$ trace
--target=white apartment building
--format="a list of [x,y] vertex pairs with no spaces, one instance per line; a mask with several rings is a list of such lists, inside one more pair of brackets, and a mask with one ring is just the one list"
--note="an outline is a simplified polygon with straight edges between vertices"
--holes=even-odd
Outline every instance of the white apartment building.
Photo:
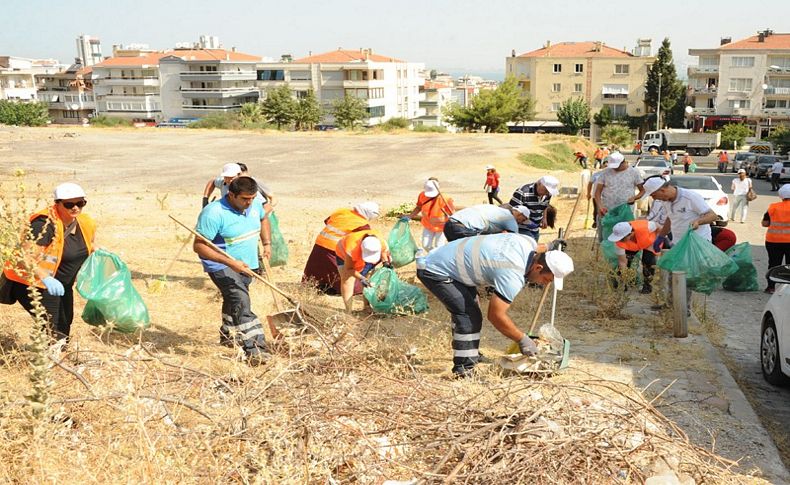
[[442,126],[448,128],[452,127],[444,122],[442,113],[444,108],[449,104],[454,102],[454,88],[452,83],[444,83],[430,80],[426,80],[424,84],[420,89],[420,108],[426,112],[413,120],[415,125],[434,126]]
[[77,52],[77,56],[82,66],[89,67],[101,62],[102,60],[101,44],[99,38],[84,34],[83,34],[76,39]]
[[370,49],[348,50],[340,49],[295,60],[257,64],[257,83],[263,98],[268,90],[287,84],[297,99],[303,97],[312,89],[325,111],[324,123],[334,124],[331,112],[333,102],[347,95],[364,99],[369,116],[366,125],[376,125],[395,117],[414,119],[424,114],[424,109],[420,107],[420,88],[424,81],[424,64],[413,63],[374,53]]
[[36,98],[36,86],[35,75],[37,72],[34,68],[33,64],[34,60],[9,56],[2,56],[0,59],[0,100],[34,101]]
[[160,93],[159,60],[170,53],[157,52],[133,56],[125,56],[109,58],[93,66],[93,82],[97,114],[123,118],[144,123],[154,123],[162,120],[162,101]]
[[730,123],[745,123],[752,127],[757,138],[765,138],[776,125],[790,124],[790,33],[776,33],[767,29],[754,36],[734,42],[727,38],[722,39],[720,47],[708,49],[690,49],[689,54],[698,58],[698,64],[688,68],[689,83],[688,90],[689,105],[692,109],[687,118],[696,131],[719,128]]
[[95,104],[91,76],[92,68],[85,68],[80,64],[74,64],[61,73],[38,76],[38,91],[37,96],[38,100],[49,104],[49,115],[53,123],[64,124],[83,124],[95,114]]

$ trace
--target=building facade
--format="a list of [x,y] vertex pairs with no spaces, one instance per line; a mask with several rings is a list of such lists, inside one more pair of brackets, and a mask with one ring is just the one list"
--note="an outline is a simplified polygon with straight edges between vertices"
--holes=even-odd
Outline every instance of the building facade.
[[284,59],[279,62],[259,63],[257,69],[257,84],[263,98],[270,89],[287,84],[297,99],[306,95],[309,90],[314,92],[325,113],[324,122],[330,124],[334,123],[331,111],[333,103],[347,95],[364,100],[368,114],[367,125],[376,125],[395,117],[414,119],[424,114],[424,109],[420,107],[420,88],[424,81],[424,64],[412,63],[373,53],[370,49],[350,50],[338,50],[294,60]]
[[644,98],[648,69],[656,59],[650,55],[649,41],[641,40],[634,53],[609,47],[602,42],[564,42],[557,44],[548,43],[539,49],[516,56],[515,50],[506,61],[506,75],[514,75],[523,91],[535,99],[536,121],[557,121],[556,113],[563,102],[576,98],[584,99],[590,107],[591,113],[595,114],[605,107],[609,108],[615,118],[630,116],[642,116],[646,114]]
[[790,33],[776,33],[768,29],[754,36],[734,42],[727,38],[723,38],[719,47],[708,49],[690,49],[688,54],[698,58],[698,64],[688,67],[688,100],[691,110],[687,110],[687,118],[696,131],[719,128],[730,123],[745,123],[753,129],[756,138],[765,138],[777,126],[790,123]]
[[38,100],[49,104],[49,115],[53,123],[64,124],[84,124],[95,114],[95,102],[91,77],[92,68],[85,68],[80,64],[74,64],[61,73],[38,76],[38,91],[37,96]]
[[36,72],[33,68],[33,60],[10,56],[2,56],[0,59],[0,100],[29,101],[35,101],[37,91],[35,77]]
[[82,66],[89,67],[99,63],[102,61],[101,44],[99,38],[83,34],[76,39],[77,54],[77,58]]
[[154,123],[162,120],[162,102],[160,89],[159,68],[159,60],[168,53],[157,52],[134,56],[122,56],[109,58],[93,66],[93,82],[97,114],[126,119],[146,123]]
[[434,126],[452,129],[452,126],[444,122],[443,117],[443,109],[449,104],[455,101],[453,94],[454,88],[452,83],[444,83],[430,80],[426,80],[424,84],[420,89],[420,97],[419,106],[425,113],[414,119],[414,125]]

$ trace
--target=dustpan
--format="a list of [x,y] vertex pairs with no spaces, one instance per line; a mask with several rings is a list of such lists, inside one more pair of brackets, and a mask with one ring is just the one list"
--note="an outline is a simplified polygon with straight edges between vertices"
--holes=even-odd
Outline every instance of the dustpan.
[[[506,370],[523,375],[537,374],[546,375],[554,374],[568,367],[569,363],[570,343],[568,339],[563,339],[562,349],[556,352],[546,353],[540,352],[535,356],[529,357],[519,353],[509,354],[501,357],[498,362],[499,366]],[[537,339],[537,336],[530,335],[531,338]]]

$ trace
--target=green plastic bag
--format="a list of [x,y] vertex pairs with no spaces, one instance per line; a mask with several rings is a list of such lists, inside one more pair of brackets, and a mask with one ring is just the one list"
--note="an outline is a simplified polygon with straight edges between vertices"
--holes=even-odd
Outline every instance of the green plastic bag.
[[623,204],[609,210],[600,220],[602,236],[604,241],[612,234],[613,228],[617,223],[630,221],[634,220],[633,205]]
[[83,320],[89,324],[98,326],[113,323],[113,329],[123,333],[132,333],[139,329],[149,327],[150,321],[147,308],[141,297],[132,284],[131,275],[125,263],[115,254],[99,248],[89,256],[78,273],[76,286],[80,295],[88,301],[82,315]]
[[738,265],[726,254],[690,229],[685,236],[658,260],[658,266],[667,271],[686,271],[686,281],[687,287],[697,292],[709,295],[725,280],[731,275],[738,271]]
[[418,249],[417,245],[412,235],[407,221],[398,221],[388,235],[388,244],[393,266],[397,268],[407,265],[415,260],[415,255]]
[[285,240],[279,228],[279,222],[277,217],[273,211],[269,217],[272,241],[271,254],[269,261],[270,267],[282,266],[286,265],[289,254],[288,248]]
[[688,171],[690,173],[694,173],[697,171],[698,167],[696,163],[691,163]]
[[363,293],[375,313],[392,314],[415,314],[422,313],[428,310],[427,296],[420,288],[400,280],[396,272],[389,268],[379,268],[369,280],[372,286],[363,289]]
[[733,246],[725,252],[738,266],[738,271],[733,274],[723,282],[723,288],[728,291],[741,292],[755,291],[759,290],[759,285],[757,277],[757,271],[753,263],[750,244],[747,241]]

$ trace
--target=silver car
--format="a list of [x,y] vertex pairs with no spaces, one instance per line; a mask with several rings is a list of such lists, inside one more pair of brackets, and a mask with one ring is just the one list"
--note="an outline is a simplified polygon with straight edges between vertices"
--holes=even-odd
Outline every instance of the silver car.
[[660,175],[672,175],[674,171],[672,163],[661,156],[640,156],[634,164],[634,166],[639,172],[643,179],[651,176]]

